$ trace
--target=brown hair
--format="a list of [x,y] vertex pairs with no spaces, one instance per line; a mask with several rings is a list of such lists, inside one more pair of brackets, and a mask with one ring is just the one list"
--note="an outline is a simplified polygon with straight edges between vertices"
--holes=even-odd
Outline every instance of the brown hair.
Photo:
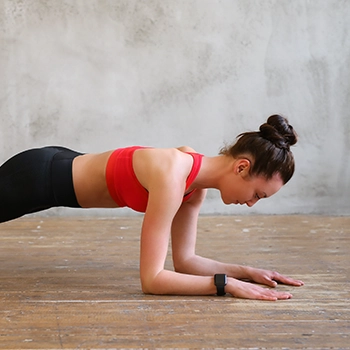
[[220,149],[220,155],[228,155],[237,158],[247,157],[253,163],[249,174],[257,176],[262,175],[268,180],[278,173],[281,177],[284,184],[288,183],[294,172],[295,166],[294,157],[289,147],[297,142],[297,134],[286,118],[280,115],[272,115],[267,120],[267,122],[261,125],[259,131],[253,132],[246,132],[237,136],[237,140],[233,145]]

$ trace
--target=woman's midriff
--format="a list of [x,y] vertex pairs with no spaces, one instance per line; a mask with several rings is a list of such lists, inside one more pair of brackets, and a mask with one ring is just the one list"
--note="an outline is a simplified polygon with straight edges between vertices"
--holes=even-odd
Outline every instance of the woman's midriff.
[[110,195],[107,187],[105,175],[108,160],[113,151],[110,151],[98,154],[86,154],[76,157],[73,162],[73,183],[78,203],[85,208],[115,208],[117,205]]

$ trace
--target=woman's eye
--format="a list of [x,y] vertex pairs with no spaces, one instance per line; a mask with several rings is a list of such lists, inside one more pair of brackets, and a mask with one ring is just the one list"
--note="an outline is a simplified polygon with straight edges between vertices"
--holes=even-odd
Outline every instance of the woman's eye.
[[262,198],[260,197],[259,196],[256,192],[256,196],[255,197],[259,200]]

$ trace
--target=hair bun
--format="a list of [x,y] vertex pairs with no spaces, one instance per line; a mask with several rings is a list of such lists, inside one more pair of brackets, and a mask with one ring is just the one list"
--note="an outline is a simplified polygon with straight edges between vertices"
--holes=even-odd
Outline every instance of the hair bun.
[[263,138],[273,143],[277,148],[289,150],[291,145],[294,145],[297,141],[297,135],[292,126],[291,126],[286,118],[280,115],[273,115],[268,118],[266,123],[262,124],[260,127],[260,133]]

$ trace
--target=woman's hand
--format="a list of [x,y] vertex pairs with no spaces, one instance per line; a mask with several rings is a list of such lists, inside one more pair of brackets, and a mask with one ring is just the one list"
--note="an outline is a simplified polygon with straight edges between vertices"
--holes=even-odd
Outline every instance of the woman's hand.
[[225,289],[229,293],[234,297],[248,299],[265,300],[269,301],[284,300],[292,298],[292,294],[285,292],[281,292],[262,287],[258,285],[247,282],[242,281],[232,278],[228,278],[228,283]]
[[251,281],[271,287],[276,287],[278,283],[295,286],[301,286],[304,284],[302,281],[293,279],[289,277],[281,275],[278,272],[260,269],[250,267],[246,267],[246,270],[248,275],[248,279]]
[[[267,288],[251,283],[233,278],[229,278],[226,289],[232,296],[240,298],[264,300],[272,301],[289,299],[293,296],[291,293],[278,291]],[[304,284],[302,281],[293,279],[282,275],[277,272],[249,267],[244,267],[245,273],[249,281],[275,288],[278,283],[295,286],[301,286]]]

